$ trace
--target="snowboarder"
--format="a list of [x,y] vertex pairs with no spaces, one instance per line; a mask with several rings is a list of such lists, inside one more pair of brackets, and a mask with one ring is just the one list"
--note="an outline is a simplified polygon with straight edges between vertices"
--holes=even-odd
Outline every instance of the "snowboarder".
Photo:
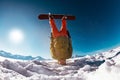
[[58,60],[58,63],[62,65],[65,65],[66,63],[66,59],[71,58],[72,54],[72,49],[71,38],[68,31],[66,26],[66,22],[67,16],[63,16],[61,20],[62,22],[61,28],[60,31],[58,30],[55,23],[54,18],[52,15],[49,15],[49,23],[51,27],[51,42],[50,46],[51,54],[54,59]]

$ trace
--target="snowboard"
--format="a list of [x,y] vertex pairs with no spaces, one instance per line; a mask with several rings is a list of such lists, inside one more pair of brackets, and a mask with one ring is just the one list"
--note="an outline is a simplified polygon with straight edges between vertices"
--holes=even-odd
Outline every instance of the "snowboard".
[[[53,16],[54,19],[62,19],[63,16],[66,16],[67,18],[67,20],[75,20],[75,16],[69,15],[57,14],[50,14],[52,16]],[[49,15],[49,14],[40,14],[38,17],[40,20],[49,19]]]

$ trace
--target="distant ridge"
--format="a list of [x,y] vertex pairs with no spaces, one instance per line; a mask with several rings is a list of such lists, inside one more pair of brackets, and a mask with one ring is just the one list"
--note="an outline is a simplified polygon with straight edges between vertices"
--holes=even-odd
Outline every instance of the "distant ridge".
[[45,59],[39,56],[34,57],[30,56],[17,55],[12,54],[8,52],[6,52],[2,50],[0,50],[0,56],[8,58],[16,59],[23,60],[43,60]]

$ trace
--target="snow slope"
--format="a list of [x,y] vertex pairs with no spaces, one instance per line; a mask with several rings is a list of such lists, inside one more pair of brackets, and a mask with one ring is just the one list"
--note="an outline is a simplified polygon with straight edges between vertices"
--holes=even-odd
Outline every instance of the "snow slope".
[[91,56],[88,55],[83,57],[68,59],[67,61],[67,65],[62,66],[62,65],[57,64],[57,61],[53,60],[45,60],[41,61],[35,60],[24,61],[20,60],[20,61],[11,59],[7,59],[3,57],[0,57],[0,80],[119,80],[120,78],[120,57],[119,53],[120,51],[120,47],[117,48],[106,52],[99,53]]

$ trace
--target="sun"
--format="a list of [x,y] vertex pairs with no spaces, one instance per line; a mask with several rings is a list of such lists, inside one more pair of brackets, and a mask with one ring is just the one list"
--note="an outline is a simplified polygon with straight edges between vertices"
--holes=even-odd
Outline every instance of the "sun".
[[24,35],[22,31],[19,29],[12,29],[9,33],[9,39],[12,43],[16,44],[20,44],[24,39]]

